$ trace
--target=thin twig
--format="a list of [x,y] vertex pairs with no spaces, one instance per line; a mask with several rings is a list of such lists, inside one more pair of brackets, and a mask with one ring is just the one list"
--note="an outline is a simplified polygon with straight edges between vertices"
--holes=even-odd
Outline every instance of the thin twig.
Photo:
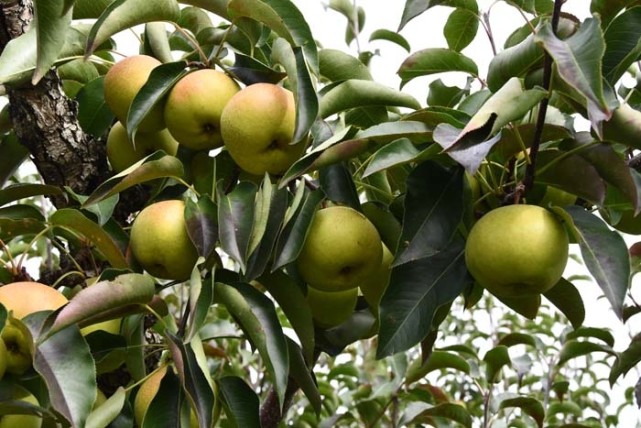
[[[523,194],[525,194],[533,187],[536,169],[536,161],[542,137],[549,100],[549,95],[540,102],[535,132],[530,150],[530,157],[531,163],[527,165],[524,179],[523,180]],[[553,59],[546,51],[544,58],[544,63],[543,86],[545,90],[549,92],[551,87]],[[561,8],[565,0],[555,0],[551,25],[555,35],[560,17]]]

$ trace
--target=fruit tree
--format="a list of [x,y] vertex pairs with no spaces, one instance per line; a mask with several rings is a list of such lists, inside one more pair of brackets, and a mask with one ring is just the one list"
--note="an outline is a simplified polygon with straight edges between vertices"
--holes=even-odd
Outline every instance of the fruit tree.
[[[634,426],[635,408],[641,401],[641,331],[633,326],[641,309],[632,280],[641,267],[635,235],[641,234],[641,1],[631,0],[457,0],[386,2],[385,6],[364,0],[326,0],[324,13],[332,16],[330,29],[312,30],[311,0],[19,0],[0,2],[0,240],[0,427],[235,427],[566,426],[579,427]],[[395,83],[374,77],[390,46],[404,55],[395,66]],[[400,16],[377,29],[368,25],[368,9],[397,8]],[[344,40],[336,46],[323,43],[324,35],[339,31]],[[442,39],[436,41],[430,18],[440,13]],[[594,324],[612,314],[615,326]]]

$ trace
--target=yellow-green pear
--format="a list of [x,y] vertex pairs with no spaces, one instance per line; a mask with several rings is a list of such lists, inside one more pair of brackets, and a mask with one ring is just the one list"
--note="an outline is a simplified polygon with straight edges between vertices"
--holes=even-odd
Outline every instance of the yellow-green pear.
[[308,285],[322,291],[342,291],[358,287],[373,272],[380,266],[383,253],[381,240],[378,231],[368,218],[358,211],[352,208],[344,206],[331,206],[317,211],[314,216],[299,256],[296,263],[299,273]]
[[504,298],[517,298],[527,296],[535,297],[550,289],[559,281],[567,264],[569,241],[567,232],[556,216],[546,209],[535,205],[509,205],[492,210],[485,215],[474,225],[469,233],[465,249],[465,259],[469,271],[476,281],[494,295]]
[[338,325],[346,321],[354,311],[358,297],[358,288],[353,288],[342,291],[330,292],[319,290],[308,285],[306,298],[310,308],[315,324],[322,328],[330,328]]
[[151,204],[146,207],[138,214],[133,223],[130,236],[130,247],[135,258],[146,271],[157,278],[179,280],[185,280],[189,278],[198,257],[197,251],[188,234],[184,215],[185,205],[182,200],[167,200]]
[[[121,123],[127,124],[127,118],[132,101],[147,81],[153,69],[162,63],[156,59],[146,55],[133,55],[115,63],[105,75],[104,84],[104,98],[107,105]],[[163,110],[163,106],[159,104],[153,107],[140,124],[138,130],[146,132],[159,131],[165,127]]]
[[135,144],[128,138],[127,131],[121,122],[117,121],[110,130],[107,139],[106,148],[108,160],[113,170],[117,173],[124,170],[140,160],[158,150],[162,150],[170,155],[175,156],[178,149],[178,143],[166,129],[154,132],[137,132],[135,138]]
[[296,110],[293,94],[288,90],[277,85],[266,83],[256,83],[243,89],[233,96],[224,108],[221,118],[221,130],[224,143],[231,156],[241,169],[252,174],[262,176],[266,172],[277,175],[285,172],[305,152],[305,142],[291,144],[295,130]]
[[165,104],[164,111],[165,122],[168,130],[180,144],[194,150],[209,150],[223,145],[220,129],[220,120],[222,112],[228,102],[239,90],[238,84],[225,73],[211,69],[202,69],[188,74],[179,80],[170,91]]
[[382,243],[383,255],[381,263],[359,286],[360,289],[373,314],[376,316],[378,315],[378,308],[382,297],[389,283],[391,272],[391,266],[394,256],[385,244]]

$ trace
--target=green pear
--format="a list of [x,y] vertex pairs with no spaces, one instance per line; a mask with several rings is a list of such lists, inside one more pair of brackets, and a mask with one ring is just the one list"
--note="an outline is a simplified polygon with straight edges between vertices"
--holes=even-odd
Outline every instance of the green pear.
[[178,143],[166,129],[155,132],[137,132],[135,138],[135,144],[128,138],[127,131],[121,122],[117,121],[111,128],[107,138],[106,148],[108,160],[111,165],[114,172],[119,173],[145,157],[153,153],[158,150],[162,150],[170,155],[175,156],[178,149]]
[[6,371],[8,363],[8,350],[3,339],[0,336],[0,380],[2,379]]
[[180,144],[194,150],[209,150],[223,145],[220,129],[220,121],[222,112],[227,103],[239,90],[238,84],[225,73],[211,69],[201,69],[186,75],[175,84],[169,93],[164,108],[164,117],[166,125],[169,131]]
[[152,204],[144,208],[136,217],[131,228],[130,241],[131,250],[135,258],[145,270],[154,276],[162,279],[185,280],[189,278],[198,257],[197,251],[188,234],[184,215],[185,205],[182,200],[167,200]]
[[[162,63],[156,59],[146,55],[135,55],[126,58],[114,64],[105,75],[104,84],[104,98],[107,105],[121,123],[126,124],[131,103],[142,87],[147,81],[153,69]],[[155,105],[139,125],[139,130],[145,132],[159,131],[165,127],[163,109],[163,105]]]
[[476,281],[497,297],[506,298],[515,298],[527,296],[536,297],[553,287],[560,279],[566,266],[568,258],[569,238],[564,227],[551,212],[544,208],[534,205],[509,205],[492,210],[485,215],[474,225],[469,233],[465,249],[465,259],[469,271]]
[[381,263],[359,286],[360,289],[365,299],[375,316],[378,316],[378,310],[381,299],[389,283],[391,272],[391,266],[394,256],[385,244],[382,244],[383,254]]
[[6,372],[18,375],[24,374],[32,367],[32,348],[31,337],[26,327],[11,317],[8,323],[5,324],[0,337],[4,344],[6,349]]
[[358,297],[358,288],[353,288],[342,291],[330,292],[318,290],[308,285],[306,298],[316,325],[322,328],[330,328],[338,325],[346,321],[354,311]]
[[296,263],[299,273],[308,285],[322,291],[342,291],[358,287],[371,274],[381,265],[383,252],[381,239],[377,230],[366,216],[352,208],[343,206],[332,206],[317,211],[309,227],[306,238]]
[[296,119],[296,109],[293,94],[288,90],[276,85],[267,83],[256,83],[241,90],[229,100],[222,113],[221,120],[221,132],[224,143],[232,158],[241,169],[252,174],[262,176],[266,172],[277,175],[284,173],[305,151],[305,141],[292,145]]

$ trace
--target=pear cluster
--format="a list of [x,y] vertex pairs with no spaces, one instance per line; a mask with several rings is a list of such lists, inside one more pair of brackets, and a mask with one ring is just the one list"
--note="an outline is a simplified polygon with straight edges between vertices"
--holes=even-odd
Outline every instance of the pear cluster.
[[175,156],[179,145],[194,151],[208,151],[224,145],[235,163],[243,170],[254,175],[283,174],[305,151],[305,143],[293,144],[296,114],[293,94],[280,86],[268,83],[256,83],[241,89],[236,81],[223,72],[212,69],[201,69],[189,72],[176,82],[163,100],[151,108],[139,125],[133,142],[127,138],[126,126],[130,108],[134,99],[148,80],[153,70],[161,64],[157,59],[144,55],[134,55],[117,62],[107,72],[104,83],[104,101],[119,121],[109,132],[107,148],[108,158],[114,171],[119,172],[156,150],[162,150]]
[[329,328],[340,324],[347,320],[354,311],[360,289],[368,303],[376,311],[384,290],[387,286],[392,258],[390,252],[382,242],[376,227],[361,213],[353,208],[342,206],[332,206],[318,210],[315,214],[296,263],[300,275],[307,285],[307,300],[316,324],[322,328]]

